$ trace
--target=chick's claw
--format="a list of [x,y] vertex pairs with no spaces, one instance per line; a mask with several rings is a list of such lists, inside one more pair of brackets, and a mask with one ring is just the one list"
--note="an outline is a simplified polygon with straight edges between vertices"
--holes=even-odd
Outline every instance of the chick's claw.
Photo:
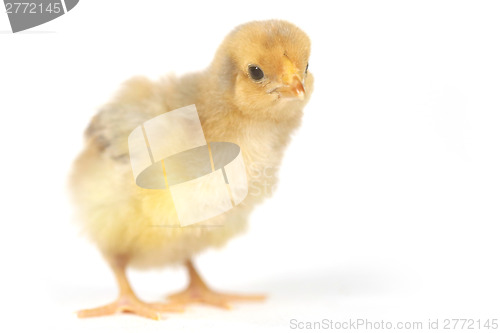
[[162,312],[184,312],[184,307],[178,304],[164,303],[145,303],[133,296],[129,295],[125,295],[119,297],[116,301],[107,305],[96,308],[81,310],[76,313],[79,318],[84,318],[101,316],[112,315],[121,312],[125,312],[135,314],[150,319],[158,320],[162,319]]

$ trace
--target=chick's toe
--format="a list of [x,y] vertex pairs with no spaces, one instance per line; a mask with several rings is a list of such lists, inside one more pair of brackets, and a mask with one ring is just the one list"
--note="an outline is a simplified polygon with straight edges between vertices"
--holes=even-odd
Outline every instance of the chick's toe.
[[230,309],[231,307],[230,303],[236,301],[263,301],[267,297],[264,295],[250,295],[232,294],[216,292],[209,288],[197,272],[190,260],[186,264],[189,273],[190,283],[186,289],[178,293],[168,296],[169,300],[174,304],[183,305],[193,303],[201,303],[225,309]]

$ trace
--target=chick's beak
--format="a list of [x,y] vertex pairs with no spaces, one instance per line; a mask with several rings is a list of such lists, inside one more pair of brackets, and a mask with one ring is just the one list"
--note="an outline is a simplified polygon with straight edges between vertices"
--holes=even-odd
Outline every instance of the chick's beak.
[[305,91],[304,86],[301,79],[296,73],[285,78],[284,83],[286,83],[285,88],[289,93],[291,97],[295,97],[301,100],[303,100],[305,96]]
[[301,100],[303,100],[305,95],[305,90],[302,82],[298,75],[294,75],[291,85],[292,92]]

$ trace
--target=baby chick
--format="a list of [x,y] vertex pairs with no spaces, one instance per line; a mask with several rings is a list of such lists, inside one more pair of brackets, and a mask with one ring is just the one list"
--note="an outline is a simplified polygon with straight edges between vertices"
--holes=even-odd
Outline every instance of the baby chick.
[[[179,77],[170,77],[154,82],[142,77],[136,77],[124,83],[117,95],[94,116],[85,134],[86,146],[75,162],[70,183],[76,207],[86,233],[97,245],[113,271],[119,286],[119,295],[117,300],[105,306],[79,311],[78,317],[107,315],[123,311],[158,320],[162,311],[179,311],[185,304],[196,302],[227,308],[232,300],[261,300],[263,296],[248,296],[224,294],[213,291],[204,283],[191,262],[193,256],[210,246],[217,247],[225,244],[228,239],[244,230],[249,215],[253,208],[265,198],[276,179],[272,177],[279,166],[291,134],[300,125],[303,109],[313,91],[313,77],[308,71],[308,60],[310,53],[310,41],[306,34],[291,23],[277,20],[251,22],[237,27],[224,39],[209,67],[204,71]],[[241,148],[249,182],[249,194],[240,205],[203,223],[205,227],[195,226],[179,227],[169,190],[144,189],[136,185],[132,173],[128,148],[128,136],[134,128],[157,115],[192,104],[196,105],[207,142],[234,142]],[[125,274],[126,267],[147,268],[178,264],[185,264],[191,280],[185,290],[169,297],[171,302],[151,304],[143,302],[134,294]]]

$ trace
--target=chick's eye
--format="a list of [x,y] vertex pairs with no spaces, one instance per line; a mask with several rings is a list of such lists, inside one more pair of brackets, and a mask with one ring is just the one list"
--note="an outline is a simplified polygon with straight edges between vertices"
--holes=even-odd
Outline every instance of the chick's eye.
[[252,79],[257,81],[262,79],[264,77],[264,73],[263,72],[258,66],[254,65],[249,65],[248,70],[250,75]]
[[308,72],[309,63],[307,63],[305,70],[305,74],[309,73]]

